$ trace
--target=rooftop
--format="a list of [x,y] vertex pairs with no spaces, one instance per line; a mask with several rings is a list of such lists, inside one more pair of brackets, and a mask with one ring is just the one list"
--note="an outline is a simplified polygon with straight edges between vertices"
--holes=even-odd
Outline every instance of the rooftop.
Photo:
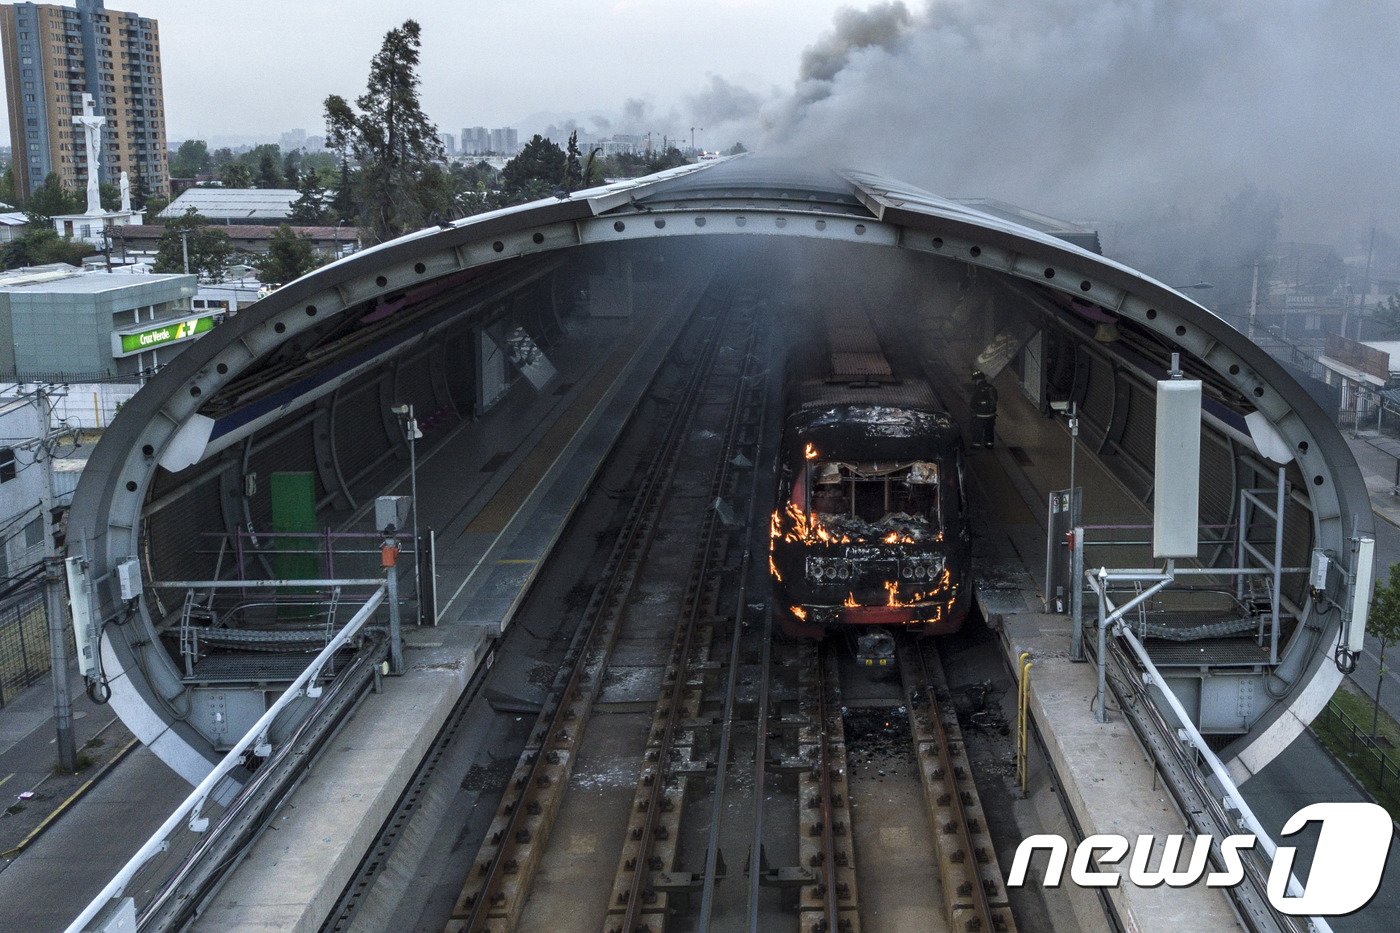
[[[290,226],[294,233],[316,240],[333,240],[337,238],[348,245],[354,243],[359,238],[359,227],[342,225],[340,227],[332,226]],[[279,227],[275,225],[249,224],[219,226],[233,241],[270,239]],[[160,225],[130,225],[118,228],[114,232],[116,236],[131,241],[158,240],[168,229]]]
[[4,272],[0,272],[0,293],[94,294],[142,287],[148,285],[173,281],[187,282],[193,287],[197,277],[175,274],[156,274],[142,275],[130,274],[116,275],[105,272],[87,272],[66,264],[58,263]]
[[300,193],[294,189],[256,189],[206,188],[195,187],[185,190],[158,215],[166,219],[178,219],[191,208],[213,220],[279,220],[287,217],[292,203],[298,199]]

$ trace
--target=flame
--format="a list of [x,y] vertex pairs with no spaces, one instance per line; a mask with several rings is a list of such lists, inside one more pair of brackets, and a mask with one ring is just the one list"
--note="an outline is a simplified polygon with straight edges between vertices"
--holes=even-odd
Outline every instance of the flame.
[[887,606],[892,607],[897,607],[902,605],[898,596],[898,583],[894,581],[885,581],[883,585],[888,595],[887,602]]
[[847,608],[858,608],[859,606],[854,597],[853,593],[848,592],[848,595],[842,605]]
[[808,617],[807,611],[800,606],[792,606],[790,609],[791,613],[798,619],[802,621],[806,621]]
[[884,544],[913,544],[917,542],[912,536],[895,531],[887,535],[882,540]]
[[779,583],[783,582],[782,576],[777,567],[772,555],[770,554],[769,562],[770,572],[773,578],[777,580]]
[[819,456],[818,452],[812,443],[808,442],[805,447],[804,455],[807,460],[814,460]]

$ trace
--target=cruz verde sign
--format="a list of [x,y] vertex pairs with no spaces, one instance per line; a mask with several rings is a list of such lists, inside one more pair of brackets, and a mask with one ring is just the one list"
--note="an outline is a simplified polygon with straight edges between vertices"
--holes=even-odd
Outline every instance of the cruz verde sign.
[[137,332],[114,334],[115,355],[126,356],[195,337],[212,329],[214,325],[214,314],[166,322]]

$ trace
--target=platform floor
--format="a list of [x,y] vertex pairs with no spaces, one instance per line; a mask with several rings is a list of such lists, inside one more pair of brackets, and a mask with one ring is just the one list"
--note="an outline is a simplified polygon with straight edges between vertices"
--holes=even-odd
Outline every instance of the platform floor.
[[[1096,684],[1093,665],[1070,662],[1070,623],[1067,616],[1044,614],[1045,523],[1049,491],[1068,487],[1068,432],[1062,423],[1038,415],[1013,382],[1000,385],[1003,414],[998,423],[1000,447],[973,453],[973,471],[991,510],[990,531],[977,541],[984,609],[1001,617],[1003,647],[1011,664],[1022,650],[1033,653],[1031,707],[1061,786],[1083,833],[1159,834],[1184,831],[1185,822],[1166,792],[1129,724],[1110,707],[1110,722],[1099,725],[1091,713]],[[1308,730],[1241,788],[1266,830],[1276,835],[1291,814],[1309,804],[1322,801],[1357,801],[1369,798]],[[1109,894],[1126,927],[1139,930],[1232,929],[1239,926],[1223,894],[1202,887],[1151,890],[1121,884]],[[1081,484],[1096,491],[1085,505],[1086,523],[1139,523],[1150,519],[1147,511],[1081,446],[1076,461]],[[1369,906],[1349,917],[1331,919],[1334,931],[1382,929],[1383,919],[1400,906],[1400,847],[1393,847],[1380,892]],[[1305,879],[1317,841],[1315,829],[1285,841],[1298,847],[1295,873]]]

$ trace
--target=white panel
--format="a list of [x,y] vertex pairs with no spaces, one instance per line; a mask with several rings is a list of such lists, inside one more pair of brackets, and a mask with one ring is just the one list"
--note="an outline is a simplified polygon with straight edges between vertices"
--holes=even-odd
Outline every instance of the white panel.
[[1202,384],[1197,380],[1158,380],[1156,399],[1156,435],[1154,477],[1154,558],[1192,558],[1197,555],[1200,472],[1201,415]]
[[1291,446],[1279,433],[1263,412],[1254,411],[1244,417],[1255,447],[1261,455],[1278,464],[1285,464],[1291,461],[1294,455]]
[[213,419],[199,414],[193,414],[179,429],[161,454],[160,465],[171,472],[177,472],[199,461],[202,457],[215,423]]
[[1359,653],[1364,647],[1365,633],[1372,594],[1375,542],[1372,537],[1359,537],[1355,543],[1353,569],[1354,579],[1352,612],[1347,639],[1347,646],[1351,651]]

